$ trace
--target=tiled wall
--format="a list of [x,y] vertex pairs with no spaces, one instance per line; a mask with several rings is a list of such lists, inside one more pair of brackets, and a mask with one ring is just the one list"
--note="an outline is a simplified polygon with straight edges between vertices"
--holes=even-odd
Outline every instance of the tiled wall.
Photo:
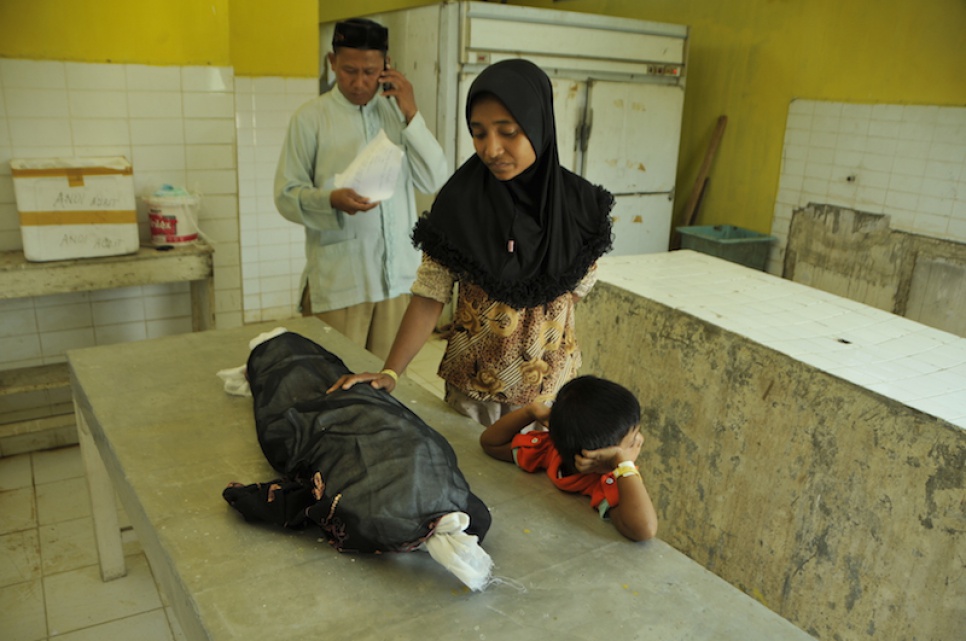
[[318,94],[318,81],[313,78],[290,78],[272,77],[250,78],[235,78],[235,86],[238,138],[239,203],[245,323],[285,319],[297,314],[299,280],[305,261],[303,228],[286,220],[277,212],[273,197],[273,180],[281,148],[291,114],[302,104]]
[[[215,246],[216,326],[229,327],[242,324],[242,309],[235,140],[234,78],[231,69],[212,67],[164,67],[2,59],[0,63],[0,251],[22,247],[9,162],[11,158],[31,158],[123,155],[132,161],[137,196],[148,194],[164,183],[182,186],[202,195],[199,227]],[[67,349],[178,333],[191,330],[189,287],[183,283],[0,301],[0,369],[62,362]],[[149,240],[144,205],[138,201],[142,243]]]
[[779,239],[771,255],[767,271],[780,275],[793,210],[811,203],[836,205],[865,212],[890,215],[893,229],[966,243],[966,108],[956,107],[876,104],[849,104],[795,99],[789,107],[779,188],[774,213],[772,234]]
[[842,297],[693,252],[673,252],[668,255],[624,257],[610,257],[601,261],[599,277],[653,301],[709,322],[856,385],[966,429],[966,339]]

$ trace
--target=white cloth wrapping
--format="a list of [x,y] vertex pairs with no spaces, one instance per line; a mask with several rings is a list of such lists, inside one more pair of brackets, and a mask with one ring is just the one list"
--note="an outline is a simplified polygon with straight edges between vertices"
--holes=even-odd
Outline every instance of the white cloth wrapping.
[[[237,367],[220,370],[215,374],[224,381],[224,391],[230,395],[251,397],[251,391],[247,378],[245,364]],[[249,349],[252,350],[261,343],[287,331],[285,327],[277,327],[272,330],[258,335],[249,342]]]
[[473,591],[483,590],[491,581],[492,559],[479,545],[478,536],[466,534],[465,530],[470,522],[469,516],[462,512],[452,512],[440,518],[425,545],[432,558],[448,569]]

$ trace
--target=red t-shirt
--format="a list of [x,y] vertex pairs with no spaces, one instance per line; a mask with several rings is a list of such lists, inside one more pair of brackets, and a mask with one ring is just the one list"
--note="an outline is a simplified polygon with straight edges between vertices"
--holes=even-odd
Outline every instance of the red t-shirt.
[[564,475],[561,469],[562,459],[553,444],[547,431],[532,431],[516,435],[513,439],[511,445],[515,462],[522,469],[529,472],[535,472],[543,469],[557,488],[566,492],[583,494],[591,498],[591,507],[596,509],[602,517],[606,515],[607,510],[617,506],[619,502],[619,494],[617,484],[612,473],[601,475],[592,473]]

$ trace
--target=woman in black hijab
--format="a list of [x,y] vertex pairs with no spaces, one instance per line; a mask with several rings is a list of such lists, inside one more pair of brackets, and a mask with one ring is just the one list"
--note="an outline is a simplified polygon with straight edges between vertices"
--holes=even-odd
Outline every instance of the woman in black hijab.
[[536,400],[553,398],[560,386],[575,376],[581,360],[574,332],[574,305],[596,282],[594,263],[611,245],[611,194],[559,165],[550,81],[544,72],[528,60],[506,60],[487,67],[470,86],[466,115],[476,154],[464,163],[441,190],[429,214],[417,223],[412,240],[425,254],[412,291],[413,297],[382,372],[357,374],[340,380],[332,389],[370,380],[373,387],[393,390],[397,377],[428,339],[457,281],[459,290],[453,323],[439,374],[446,382],[448,403],[487,426],[514,408]]

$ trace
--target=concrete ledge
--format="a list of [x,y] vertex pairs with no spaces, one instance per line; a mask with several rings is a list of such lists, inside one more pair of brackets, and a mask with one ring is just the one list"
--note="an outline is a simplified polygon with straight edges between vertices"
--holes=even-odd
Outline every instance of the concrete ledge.
[[[963,429],[801,361],[738,332],[717,326],[713,304],[695,316],[687,300],[710,285],[727,296],[729,279],[751,278],[751,270],[688,251],[626,259],[617,265],[601,260],[601,282],[578,308],[579,339],[584,355],[583,371],[613,378],[637,392],[645,409],[645,443],[640,462],[660,513],[661,538],[813,635],[823,639],[865,638],[939,640],[957,638],[966,627],[966,501],[966,433]],[[671,281],[663,301],[637,294],[635,284],[659,278]],[[772,279],[772,287],[793,287],[797,297],[810,295],[802,286],[754,271],[755,279]]]

